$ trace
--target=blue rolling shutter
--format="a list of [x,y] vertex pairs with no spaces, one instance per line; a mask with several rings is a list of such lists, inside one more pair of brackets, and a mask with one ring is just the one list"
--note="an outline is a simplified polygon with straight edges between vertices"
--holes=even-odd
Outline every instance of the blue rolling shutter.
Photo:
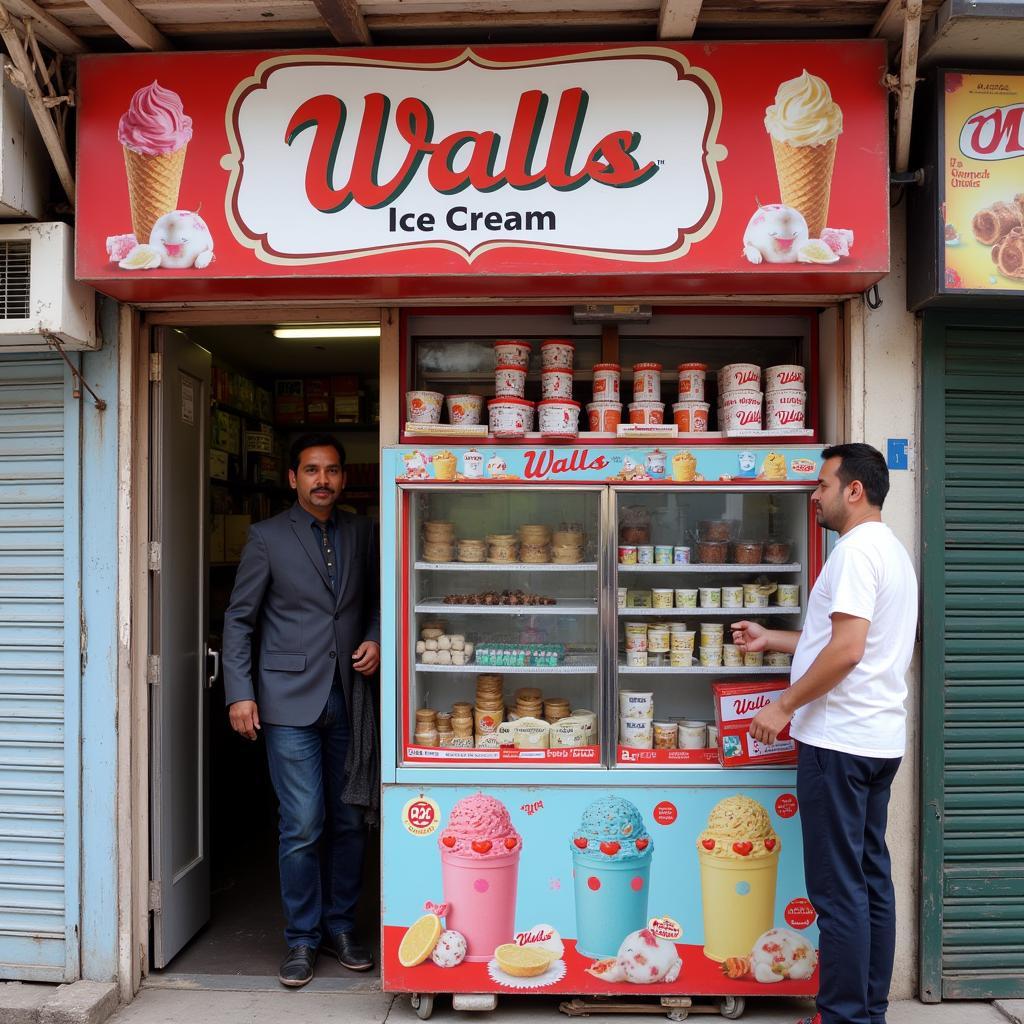
[[79,974],[79,745],[81,649],[79,521],[80,500],[79,403],[72,398],[67,366],[56,354],[0,355],[0,979],[73,981]]

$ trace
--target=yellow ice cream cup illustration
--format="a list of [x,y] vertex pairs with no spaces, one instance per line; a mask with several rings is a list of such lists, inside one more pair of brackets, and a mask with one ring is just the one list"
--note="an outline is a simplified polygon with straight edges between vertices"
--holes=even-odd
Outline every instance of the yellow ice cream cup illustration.
[[770,480],[787,480],[787,468],[785,455],[777,452],[771,452],[765,456],[762,472],[764,478]]
[[826,225],[837,142],[843,126],[842,110],[833,102],[827,82],[804,70],[800,76],[782,83],[778,88],[774,104],[766,108],[765,125],[772,143],[782,204],[795,208],[805,217],[810,239],[819,238]]
[[721,962],[730,957],[746,957],[757,938],[774,925],[774,919],[778,866],[781,843],[772,826],[767,810],[753,798],[737,795],[721,800],[710,813],[706,830],[697,839],[698,860],[700,864],[704,927],[704,953],[710,959]]
[[696,458],[688,451],[683,451],[674,455],[672,459],[672,477],[675,482],[690,482],[694,480],[696,475],[697,463]]
[[456,478],[456,456],[451,452],[446,449],[436,453],[432,458],[435,474],[435,479],[442,481],[454,481]]

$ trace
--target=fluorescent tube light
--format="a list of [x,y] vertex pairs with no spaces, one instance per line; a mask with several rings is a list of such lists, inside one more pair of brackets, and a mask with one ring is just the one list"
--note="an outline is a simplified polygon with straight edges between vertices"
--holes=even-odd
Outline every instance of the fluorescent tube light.
[[381,333],[379,324],[361,324],[340,326],[280,327],[273,329],[273,336],[278,339],[297,340],[338,339],[370,339],[379,338]]

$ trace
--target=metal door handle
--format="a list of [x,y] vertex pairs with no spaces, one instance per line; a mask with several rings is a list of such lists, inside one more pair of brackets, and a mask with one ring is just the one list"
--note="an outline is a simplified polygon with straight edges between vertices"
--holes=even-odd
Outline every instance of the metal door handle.
[[212,649],[207,644],[206,651],[207,658],[213,658],[213,672],[207,677],[206,686],[207,689],[212,689],[221,671],[221,654],[219,650]]

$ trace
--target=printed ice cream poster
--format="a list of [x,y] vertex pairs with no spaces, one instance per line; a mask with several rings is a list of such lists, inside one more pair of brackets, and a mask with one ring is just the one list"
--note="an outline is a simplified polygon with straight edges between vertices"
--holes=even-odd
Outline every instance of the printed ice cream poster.
[[942,285],[946,291],[973,290],[1021,293],[1024,289],[1024,76],[947,72],[943,77],[945,120],[945,156],[942,174],[944,201],[939,212],[945,261]]
[[675,790],[659,794],[627,788],[609,792],[582,788],[533,789],[504,787],[485,792],[453,787],[419,790],[390,786],[385,794],[383,965],[386,988],[421,992],[500,991],[738,995],[760,994],[805,995],[815,992],[817,960],[815,916],[803,886],[798,804],[793,793],[765,788],[741,794],[724,788]]

